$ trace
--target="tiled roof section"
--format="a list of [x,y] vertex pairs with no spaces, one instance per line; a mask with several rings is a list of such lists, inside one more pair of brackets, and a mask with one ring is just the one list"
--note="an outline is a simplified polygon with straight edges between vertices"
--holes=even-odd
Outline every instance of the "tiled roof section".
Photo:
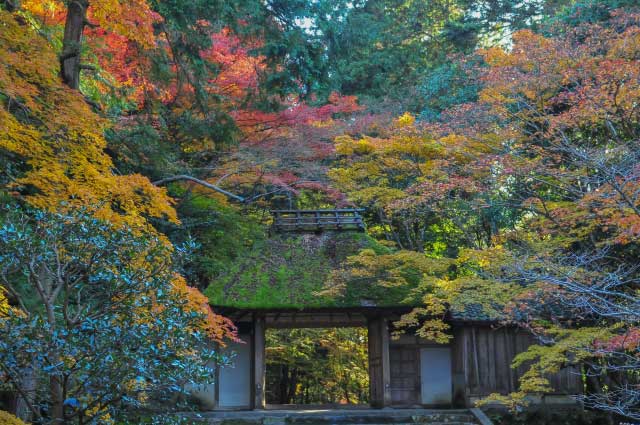
[[488,312],[481,304],[476,303],[472,304],[467,304],[462,308],[455,308],[450,310],[450,315],[451,319],[459,321],[495,321],[501,318],[496,312],[500,310],[496,307],[494,311]]

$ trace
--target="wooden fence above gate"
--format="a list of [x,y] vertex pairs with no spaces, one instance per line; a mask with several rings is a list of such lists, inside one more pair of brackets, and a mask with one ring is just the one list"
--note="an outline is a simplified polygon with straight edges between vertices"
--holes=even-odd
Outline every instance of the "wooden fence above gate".
[[273,210],[273,229],[277,232],[319,232],[327,230],[342,231],[365,231],[364,223],[361,213],[364,209],[319,209],[317,210]]

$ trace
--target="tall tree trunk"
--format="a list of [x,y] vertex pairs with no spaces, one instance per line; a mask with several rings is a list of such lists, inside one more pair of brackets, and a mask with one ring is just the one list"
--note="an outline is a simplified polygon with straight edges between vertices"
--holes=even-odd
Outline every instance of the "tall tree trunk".
[[[64,400],[63,377],[62,372],[55,371],[59,365],[63,363],[61,353],[54,342],[53,347],[47,353],[47,358],[50,365],[54,366],[54,372],[49,375],[49,390],[51,405],[50,414],[53,424],[65,424],[64,409]],[[40,293],[47,316],[48,328],[49,336],[52,342],[56,340],[56,333],[58,326],[56,315],[56,301],[57,295],[56,279],[44,266],[39,269],[38,282],[42,292]]]
[[83,30],[86,22],[86,16],[89,0],[73,0],[69,3],[68,7],[63,40],[63,46],[60,58],[61,66],[61,75],[62,81],[72,89],[78,89],[80,80],[80,55],[81,51]]

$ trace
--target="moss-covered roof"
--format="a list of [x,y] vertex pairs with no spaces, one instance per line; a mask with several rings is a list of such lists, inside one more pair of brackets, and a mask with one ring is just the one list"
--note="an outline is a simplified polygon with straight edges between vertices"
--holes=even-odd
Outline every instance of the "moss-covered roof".
[[365,234],[354,232],[326,232],[321,234],[281,235],[256,242],[248,254],[232,263],[205,291],[212,305],[241,308],[272,308],[353,307],[367,305],[387,306],[404,304],[410,288],[374,288],[360,289],[348,288],[340,297],[324,294],[325,284],[332,271],[337,270],[347,257],[353,255],[366,248],[381,252],[387,249]]
[[[224,309],[258,310],[344,308],[361,308],[412,307],[420,305],[420,290],[419,285],[425,269],[433,271],[444,266],[437,261],[413,252],[403,251],[403,255],[391,256],[392,250],[384,246],[366,234],[355,232],[325,232],[321,234],[300,234],[278,235],[256,241],[246,253],[228,264],[226,270],[215,279],[205,291],[212,305]],[[470,300],[465,303],[453,303],[449,312],[449,319],[459,321],[494,321],[499,317],[490,313],[477,301]],[[346,285],[339,291],[327,290],[328,283],[339,278],[349,257],[358,254],[360,271],[356,278],[345,279]],[[393,278],[402,275],[403,284],[396,285],[368,279],[366,274],[370,270],[374,276],[379,269],[389,272]],[[388,261],[392,257],[398,264]],[[369,253],[363,257],[362,252]]]

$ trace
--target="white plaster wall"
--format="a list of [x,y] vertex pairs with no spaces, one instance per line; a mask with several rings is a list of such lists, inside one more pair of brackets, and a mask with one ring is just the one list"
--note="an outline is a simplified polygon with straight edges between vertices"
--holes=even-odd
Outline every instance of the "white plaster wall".
[[245,343],[230,343],[223,349],[222,353],[229,360],[229,364],[222,366],[219,375],[219,407],[224,408],[234,408],[249,407],[251,403],[251,358],[252,352],[249,336],[240,336]]
[[420,349],[421,379],[421,388],[422,404],[431,405],[444,405],[451,404],[452,400],[451,350],[449,347],[428,347]]

